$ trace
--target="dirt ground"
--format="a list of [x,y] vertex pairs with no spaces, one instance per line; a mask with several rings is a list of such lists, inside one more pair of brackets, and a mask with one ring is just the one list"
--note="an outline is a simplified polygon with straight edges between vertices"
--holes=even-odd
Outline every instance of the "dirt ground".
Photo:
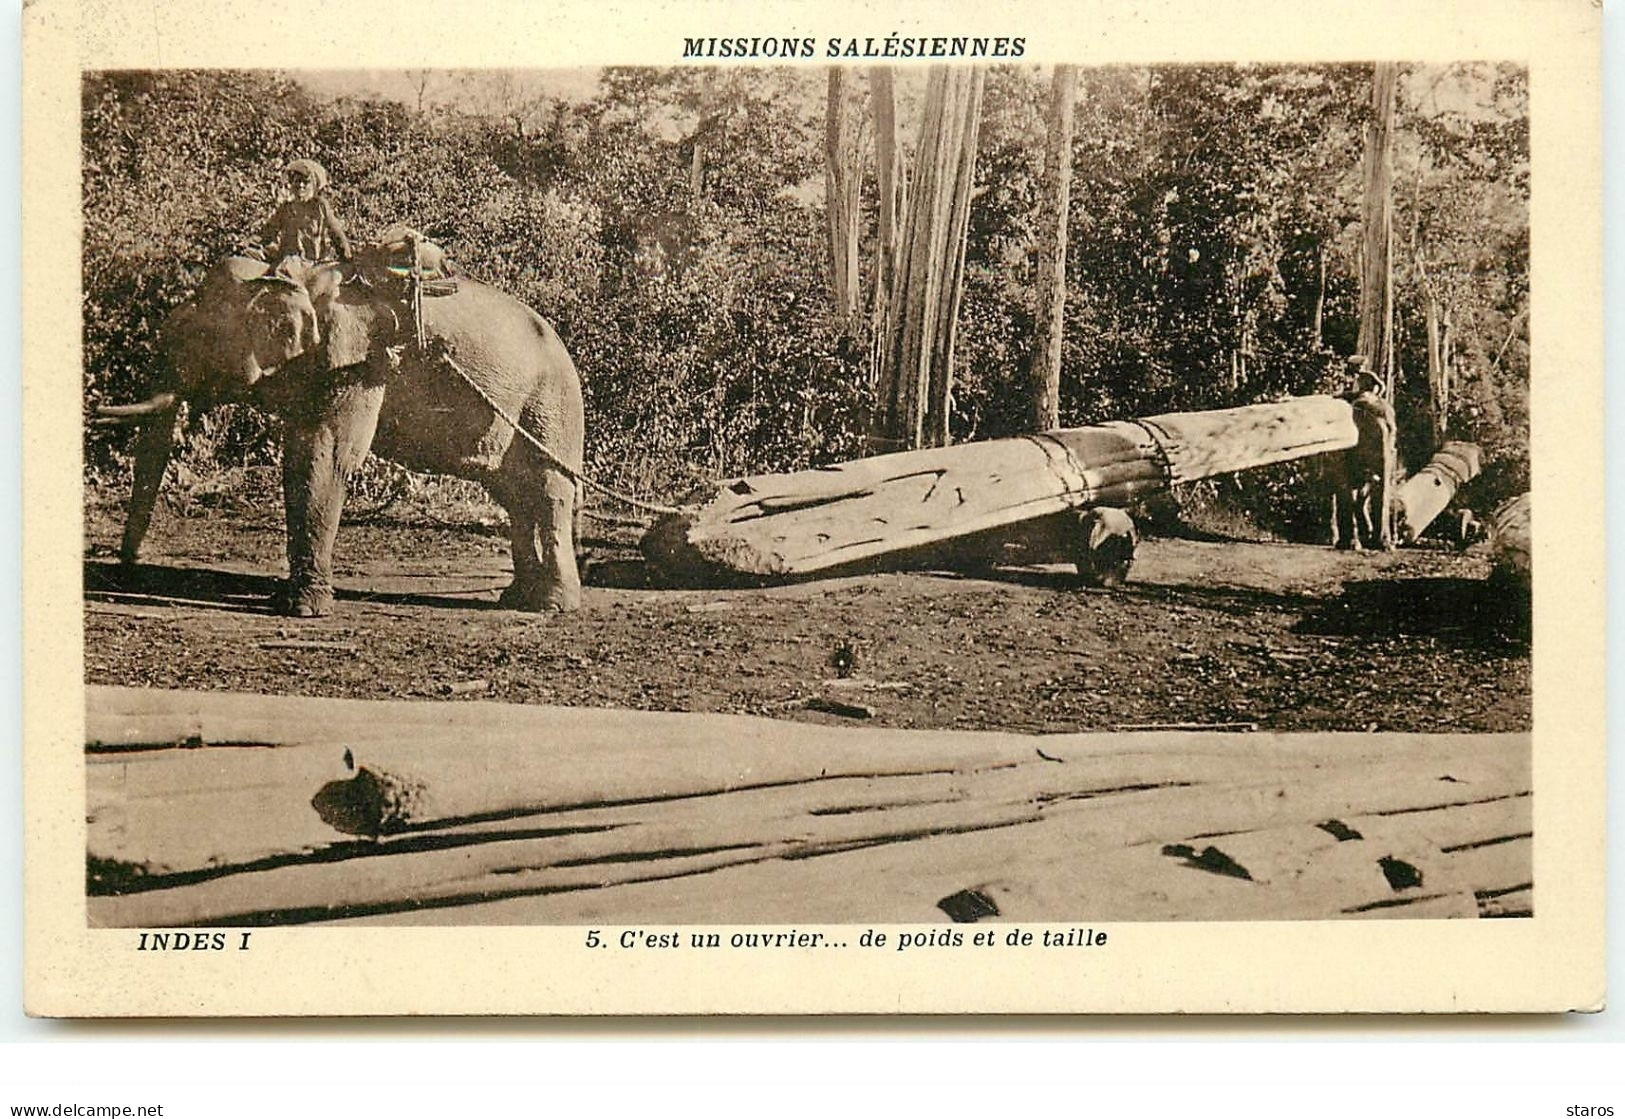
[[272,615],[266,603],[284,570],[280,510],[232,503],[160,510],[139,566],[123,571],[115,559],[122,514],[113,494],[86,507],[85,675],[88,683],[370,698],[428,698],[762,714],[787,719],[900,727],[1072,732],[1174,723],[1245,724],[1280,730],[1528,731],[1531,717],[1527,606],[1490,591],[1485,556],[1433,548],[1364,555],[1286,544],[1152,539],[1143,542],[1128,586],[1114,591],[1080,590],[1067,566],[1017,567],[973,577],[947,572],[886,573],[749,589],[662,589],[655,585],[628,532],[588,524],[584,608],[570,615],[536,616],[500,610],[495,601],[510,572],[505,532],[487,525],[375,514],[344,525],[335,554],[339,604],[331,618],[298,622]]

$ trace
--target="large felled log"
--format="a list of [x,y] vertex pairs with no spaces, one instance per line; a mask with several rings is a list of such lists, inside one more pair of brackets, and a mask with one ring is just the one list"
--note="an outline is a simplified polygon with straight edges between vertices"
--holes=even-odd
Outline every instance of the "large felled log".
[[1015,438],[891,454],[793,474],[752,476],[724,484],[710,501],[659,521],[643,541],[644,553],[660,568],[683,579],[720,571],[756,576],[804,575],[906,554],[1075,509],[1099,505],[1120,506],[1175,484],[1352,447],[1358,436],[1348,401],[1317,396],[1217,411],[1171,414]]
[[[386,702],[92,688],[91,816],[91,924],[105,926],[291,923],[355,918],[395,922],[568,921],[616,912],[651,921],[707,902],[710,920],[942,920],[939,900],[968,888],[988,892],[1005,916],[1054,921],[1081,912],[1121,918],[1353,916],[1435,915],[1478,893],[1528,886],[1529,751],[1526,735],[1023,734],[850,729],[727,716],[465,704]],[[1426,890],[1390,886],[1382,860],[1401,860],[1425,879]],[[1248,871],[1246,880],[1217,872],[1234,863]],[[347,807],[343,830],[325,821]]]
[[1459,488],[1478,475],[1481,469],[1481,453],[1475,444],[1463,442],[1446,442],[1432,457],[1424,467],[1397,487],[1395,498],[1395,516],[1400,543],[1413,543],[1450,502]]
[[[1004,919],[1059,920],[1084,912],[1112,919],[1471,915],[1474,894],[1522,890],[1532,881],[1526,837],[1532,829],[1527,735],[1030,735],[833,728],[727,716],[153,692],[95,688],[90,697],[103,744],[93,755],[91,924],[104,927],[271,924],[357,919],[395,923],[566,922],[617,914],[664,920],[710,908],[702,920],[942,921],[941,900],[969,890],[990,899]],[[138,748],[167,708],[181,726],[223,731],[263,747],[180,744]],[[346,830],[332,830],[319,818],[353,793]]]
[[[1083,913],[1110,920],[1252,919],[1471,916],[1474,893],[1511,888],[1531,880],[1529,857],[1511,837],[1528,828],[1528,797],[1500,791],[1527,784],[1527,776],[1492,778],[1484,755],[1440,765],[1394,752],[1380,768],[1334,765],[1270,775],[1267,760],[1254,758],[1248,783],[1103,788],[1071,795],[1042,794],[1027,806],[990,803],[978,795],[942,805],[933,819],[922,804],[896,820],[883,800],[850,816],[869,838],[840,841],[813,833],[831,818],[827,809],[779,825],[792,842],[749,843],[726,812],[710,816],[732,836],[725,846],[718,835],[705,854],[684,850],[685,865],[662,868],[654,860],[612,856],[597,867],[603,885],[589,894],[556,887],[562,868],[537,849],[528,870],[513,874],[521,859],[503,862],[502,892],[470,897],[469,881],[446,884],[464,891],[456,907],[378,910],[377,923],[561,923],[589,913],[630,912],[645,920],[716,922],[719,904],[749,912],[752,921],[870,918],[908,923],[943,921],[943,900],[972,890],[996,902],[992,919],[1057,921]],[[1407,864],[1421,880],[1416,887],[1390,884],[1382,867],[1386,859]],[[1480,867],[1480,852],[1505,844],[1514,855],[1507,866]],[[1485,814],[1460,826],[1443,822],[1463,812]],[[1221,873],[1228,860],[1249,872],[1247,878]],[[1044,762],[1049,780],[1060,780],[1061,766]]]
[[1490,530],[1492,573],[1495,577],[1528,587],[1531,581],[1531,502],[1529,493],[1525,493],[1503,503],[1492,513]]

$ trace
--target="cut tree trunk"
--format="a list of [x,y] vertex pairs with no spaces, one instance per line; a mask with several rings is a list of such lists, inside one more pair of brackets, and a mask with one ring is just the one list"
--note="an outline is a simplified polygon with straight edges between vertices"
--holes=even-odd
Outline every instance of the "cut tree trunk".
[[1477,476],[1481,469],[1481,452],[1475,444],[1463,442],[1447,442],[1437,451],[1423,468],[1397,486],[1394,501],[1394,515],[1400,544],[1412,544],[1447,506],[1461,486]]
[[1176,484],[1352,447],[1358,439],[1351,408],[1346,400],[1323,396],[1209,412],[1181,413],[939,449],[923,449],[790,474],[755,476],[724,484],[708,503],[662,519],[647,533],[642,546],[652,563],[683,582],[728,573],[752,576],[793,576],[823,572],[858,563],[906,561],[910,554],[956,541],[975,546],[1003,538],[1013,526],[1092,505],[1122,506]]
[[1066,297],[1066,251],[1071,172],[1072,133],[1077,87],[1077,66],[1061,64],[1055,68],[1052,84],[1041,214],[1038,219],[1040,234],[1040,255],[1038,287],[1037,341],[1031,367],[1031,410],[1030,431],[1045,432],[1059,427],[1059,395]]

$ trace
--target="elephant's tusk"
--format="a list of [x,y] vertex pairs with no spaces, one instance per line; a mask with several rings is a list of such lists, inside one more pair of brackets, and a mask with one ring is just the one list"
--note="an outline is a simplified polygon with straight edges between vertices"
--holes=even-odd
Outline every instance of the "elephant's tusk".
[[177,405],[177,395],[171,392],[160,392],[144,402],[125,405],[98,405],[97,410],[98,416],[105,420],[114,421],[148,416],[172,410]]

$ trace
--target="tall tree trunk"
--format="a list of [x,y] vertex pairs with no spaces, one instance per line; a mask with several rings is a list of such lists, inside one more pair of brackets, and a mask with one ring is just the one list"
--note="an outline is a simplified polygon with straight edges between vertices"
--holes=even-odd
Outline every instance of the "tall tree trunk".
[[720,94],[717,72],[707,69],[702,76],[699,93],[700,109],[699,119],[691,138],[689,177],[690,192],[696,199],[704,195],[707,166],[711,158],[710,148],[723,122],[725,111],[719,103]]
[[887,335],[896,270],[899,228],[903,211],[906,186],[897,137],[894,88],[891,69],[878,65],[868,70],[872,118],[874,122],[877,188],[878,234],[873,292],[871,346],[871,387],[874,393],[874,410],[868,421],[868,450],[880,452],[901,449],[901,441],[890,441],[883,419],[888,403],[895,397],[897,368],[888,361]]
[[1441,334],[1440,403],[1441,431],[1448,434],[1449,428],[1449,413],[1452,401],[1453,389],[1453,318],[1450,308],[1447,304],[1443,309],[1443,317]]
[[1312,325],[1313,349],[1318,352],[1323,345],[1323,325],[1326,294],[1327,268],[1325,241],[1319,241],[1316,246],[1317,262],[1317,284]]
[[1047,122],[1048,142],[1038,221],[1040,245],[1037,324],[1039,329],[1030,372],[1031,390],[1030,428],[1037,433],[1059,428],[1059,393],[1066,295],[1066,256],[1073,122],[1077,88],[1077,66],[1062,64],[1055,67]]
[[924,118],[885,329],[882,381],[891,391],[879,400],[878,433],[883,441],[899,441],[908,448],[948,444],[954,332],[960,298],[984,73],[981,68],[933,68],[928,80]]
[[1433,446],[1439,446],[1444,439],[1448,406],[1448,390],[1444,351],[1447,316],[1442,312],[1437,298],[1430,285],[1425,288],[1425,319],[1427,342],[1427,372],[1429,419]]
[[1373,80],[1372,118],[1367,127],[1364,166],[1363,242],[1358,350],[1366,359],[1370,370],[1382,380],[1387,398],[1393,402],[1395,386],[1392,253],[1393,235],[1392,176],[1392,133],[1397,66],[1390,62],[1379,62],[1374,65]]
[[1445,433],[1449,426],[1449,308],[1441,303],[1431,283],[1422,288],[1427,298],[1427,387],[1428,421],[1433,431],[1433,446],[1445,442]]
[[853,331],[860,309],[860,282],[858,248],[860,229],[859,187],[860,183],[859,160],[849,114],[847,69],[833,65],[829,70],[826,122],[826,203],[832,297],[836,313],[848,335]]

